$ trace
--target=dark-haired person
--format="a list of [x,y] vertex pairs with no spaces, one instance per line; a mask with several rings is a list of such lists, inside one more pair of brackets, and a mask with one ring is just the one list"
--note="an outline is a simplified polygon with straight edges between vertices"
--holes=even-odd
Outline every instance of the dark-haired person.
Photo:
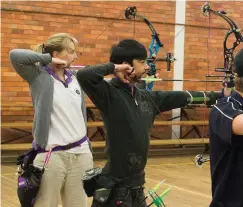
[[[139,82],[148,68],[146,64],[147,51],[143,45],[134,40],[127,39],[121,41],[111,49],[110,59],[109,63],[92,66],[88,66],[77,73],[77,79],[83,89],[89,97],[101,112],[107,132],[106,142],[108,159],[103,169],[103,173],[117,183],[109,200],[103,204],[97,198],[97,194],[104,190],[106,190],[107,186],[102,186],[105,188],[96,190],[92,207],[101,206],[116,206],[127,207],[125,206],[143,207],[147,206],[144,197],[143,186],[145,182],[145,174],[144,170],[147,160],[150,133],[155,117],[161,112],[168,111],[177,108],[183,107],[192,102],[193,97],[204,97],[205,93],[201,92],[179,91],[150,91],[139,89],[134,84]],[[110,82],[104,80],[104,76],[114,74],[115,76]]]
[[235,82],[235,89],[230,96],[221,99],[214,105],[210,114],[209,124],[210,140],[210,161],[212,185],[212,200],[210,207],[243,207],[243,49],[241,49],[234,59],[236,75]]

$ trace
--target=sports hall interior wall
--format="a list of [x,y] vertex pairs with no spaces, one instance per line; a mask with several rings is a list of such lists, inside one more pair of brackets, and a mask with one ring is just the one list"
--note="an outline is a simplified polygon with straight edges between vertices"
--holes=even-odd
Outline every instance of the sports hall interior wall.
[[[79,41],[79,50],[80,54],[75,64],[78,65],[84,65],[100,63],[109,61],[109,52],[112,45],[125,38],[134,38],[141,42],[148,48],[151,40],[151,33],[148,27],[141,21],[126,20],[124,16],[124,10],[129,6],[136,6],[139,12],[148,18],[160,35],[160,39],[164,44],[164,48],[158,53],[158,57],[164,57],[169,50],[172,54],[174,50],[175,28],[175,19],[176,5],[174,1],[135,1],[131,2],[125,1],[90,2],[74,1],[50,1],[46,2],[34,1],[5,1],[1,3],[1,69],[1,102],[2,106],[7,105],[11,103],[15,104],[20,102],[31,103],[30,94],[28,84],[21,79],[14,71],[9,60],[9,51],[14,48],[19,48],[32,49],[36,44],[43,43],[50,35],[60,32],[67,32],[73,34]],[[212,16],[210,21],[201,14],[201,6],[205,3],[201,1],[188,1],[186,4],[186,14],[184,56],[184,79],[197,79],[206,80],[205,74],[219,74],[214,72],[214,67],[223,67],[223,43],[224,37],[229,27],[225,21],[216,16]],[[18,109],[8,106],[4,106],[1,111],[2,113],[1,118],[2,122],[32,122],[33,118],[33,109],[29,107],[18,107]],[[215,2],[210,2],[211,7],[216,10],[223,10],[227,12],[229,17],[233,19],[240,27],[243,23],[243,11],[242,2],[219,1]],[[211,83],[183,82],[183,90],[213,90],[220,91],[222,83]],[[208,117],[209,109],[197,108],[188,110],[189,116],[196,120],[202,120]],[[171,138],[171,127],[167,127],[158,126],[153,129],[152,133],[155,137],[164,138]],[[21,132],[11,129],[2,129],[1,137],[2,141],[10,139],[16,136],[21,136]],[[166,78],[173,79],[173,64],[170,72],[166,72],[166,63],[158,63],[159,73],[161,78]],[[173,90],[173,82],[156,82],[153,90]],[[166,112],[157,120],[166,120],[171,118],[171,112]],[[27,136],[22,140],[16,142],[29,142],[33,137]],[[99,121],[99,115],[96,109],[94,112],[97,116]],[[189,137],[196,137],[195,133],[191,133]],[[100,134],[94,139],[101,140]],[[183,126],[182,133],[188,129]],[[89,129],[91,135],[95,129]],[[91,102],[87,98],[87,103]]]

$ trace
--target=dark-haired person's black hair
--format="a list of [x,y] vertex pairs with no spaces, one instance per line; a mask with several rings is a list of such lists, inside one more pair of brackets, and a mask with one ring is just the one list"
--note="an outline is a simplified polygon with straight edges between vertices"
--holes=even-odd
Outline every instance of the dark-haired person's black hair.
[[147,52],[146,48],[142,44],[135,40],[131,39],[124,39],[126,40],[122,40],[116,45],[115,45],[111,48],[110,61],[111,62],[115,64],[122,64],[124,61],[132,66],[133,66],[133,61],[134,59],[141,60],[145,60],[147,57]]
[[237,54],[235,57],[234,61],[235,67],[235,72],[236,72],[238,77],[243,77],[243,49],[241,49]]

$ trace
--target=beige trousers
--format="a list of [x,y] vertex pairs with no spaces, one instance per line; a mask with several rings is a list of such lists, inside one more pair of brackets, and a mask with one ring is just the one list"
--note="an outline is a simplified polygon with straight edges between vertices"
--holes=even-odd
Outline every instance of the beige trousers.
[[[83,186],[81,179],[83,173],[86,170],[93,168],[93,158],[91,153],[77,154],[68,153],[63,151],[59,151],[55,152],[52,152],[50,159],[47,165],[41,181],[40,189],[37,196],[34,207],[57,207],[61,199],[63,207],[87,207],[87,197],[84,191]],[[38,167],[42,168],[45,160],[46,153],[41,153],[36,156],[34,161],[34,165]]]

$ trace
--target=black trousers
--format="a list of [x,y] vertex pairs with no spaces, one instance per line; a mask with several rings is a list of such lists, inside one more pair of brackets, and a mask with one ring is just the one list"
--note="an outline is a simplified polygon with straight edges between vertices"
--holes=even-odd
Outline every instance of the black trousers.
[[135,189],[131,189],[124,187],[120,187],[116,189],[112,193],[111,197],[107,203],[103,204],[98,202],[94,199],[91,207],[147,207],[146,201],[145,198],[144,190],[143,188]]

